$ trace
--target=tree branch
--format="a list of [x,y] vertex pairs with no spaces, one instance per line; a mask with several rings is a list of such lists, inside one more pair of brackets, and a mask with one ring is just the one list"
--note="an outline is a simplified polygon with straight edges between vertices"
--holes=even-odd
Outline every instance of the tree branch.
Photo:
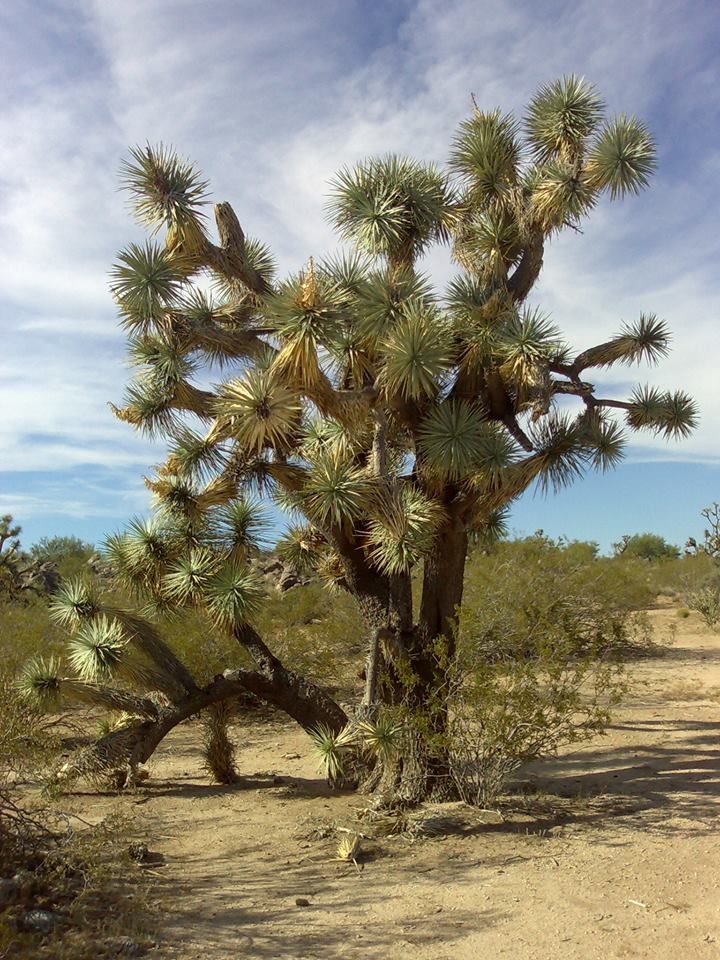
[[519,303],[525,300],[537,279],[542,268],[544,251],[544,240],[543,231],[538,225],[532,228],[530,237],[524,249],[519,263],[507,282],[507,288],[514,302]]
[[206,247],[205,254],[206,264],[230,280],[239,280],[253,293],[260,297],[264,297],[272,291],[269,286],[248,260],[244,235],[238,219],[230,204],[224,202],[215,205],[215,217],[221,245],[217,246],[208,241]]

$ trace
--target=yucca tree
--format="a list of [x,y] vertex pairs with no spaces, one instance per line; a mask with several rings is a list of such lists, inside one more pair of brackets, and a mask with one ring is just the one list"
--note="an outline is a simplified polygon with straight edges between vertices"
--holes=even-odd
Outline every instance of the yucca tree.
[[[338,257],[308,262],[292,275],[278,279],[269,248],[245,235],[229,203],[215,205],[218,242],[212,241],[206,217],[207,185],[195,168],[164,147],[135,148],[123,169],[123,183],[152,239],[121,251],[111,284],[138,373],[116,415],[139,430],[169,440],[168,459],[147,482],[158,500],[158,519],[110,543],[110,556],[129,586],[160,611],[191,603],[204,607],[215,629],[231,631],[258,664],[252,679],[238,672],[217,689],[245,683],[311,728],[343,729],[348,718],[326,695],[279,664],[250,624],[258,596],[247,569],[243,539],[252,520],[251,498],[262,494],[289,512],[291,522],[280,546],[286,557],[356,597],[368,641],[364,715],[372,717],[379,703],[401,705],[418,733],[416,748],[394,759],[393,782],[403,796],[414,800],[447,785],[442,698],[446,666],[451,661],[469,534],[497,529],[508,506],[530,485],[559,488],[591,469],[606,470],[619,462],[629,433],[645,429],[665,437],[686,437],[696,422],[690,397],[639,384],[625,401],[599,395],[593,370],[659,360],[668,352],[669,328],[653,314],[642,315],[598,345],[574,350],[530,296],[542,268],[548,240],[563,230],[576,230],[603,196],[615,201],[644,189],[655,166],[655,142],[643,123],[631,116],[605,118],[602,100],[589,82],[571,75],[539,89],[522,120],[475,106],[455,135],[445,169],[399,156],[374,157],[338,173],[327,209],[345,247]],[[418,262],[433,244],[450,244],[458,272],[445,290],[436,290]],[[421,580],[420,602],[413,606],[412,573]]]

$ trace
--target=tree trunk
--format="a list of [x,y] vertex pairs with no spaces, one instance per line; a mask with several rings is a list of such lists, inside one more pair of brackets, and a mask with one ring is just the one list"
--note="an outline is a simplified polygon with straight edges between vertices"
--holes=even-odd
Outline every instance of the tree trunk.
[[425,562],[420,616],[410,647],[410,667],[415,681],[405,696],[411,724],[407,754],[402,761],[396,788],[398,798],[403,802],[416,803],[426,799],[447,800],[457,796],[450,768],[447,705],[447,667],[455,652],[457,617],[462,598],[468,540],[465,526],[459,518],[452,516],[439,536],[433,551]]

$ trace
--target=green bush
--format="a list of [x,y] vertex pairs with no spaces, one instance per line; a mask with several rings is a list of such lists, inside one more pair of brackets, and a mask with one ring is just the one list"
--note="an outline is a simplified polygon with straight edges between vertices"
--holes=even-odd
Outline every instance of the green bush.
[[646,583],[626,578],[624,565],[592,558],[591,552],[537,536],[499,546],[491,555],[473,559],[467,578],[465,600],[459,617],[458,648],[449,691],[449,732],[455,777],[464,800],[486,806],[494,800],[512,774],[525,762],[554,752],[561,745],[582,740],[604,730],[624,688],[623,661],[629,649],[651,647],[651,637],[646,618],[633,612],[633,606],[651,597]]
[[39,653],[47,656],[58,655],[63,651],[65,633],[49,620],[47,603],[44,598],[31,594],[25,594],[21,600],[0,600],[0,654],[4,667],[11,672],[16,672],[20,666]]
[[66,577],[78,575],[91,557],[95,554],[95,547],[75,536],[57,536],[52,538],[44,537],[30,547],[30,560],[40,563],[48,562],[57,564],[60,569],[62,575]]
[[692,592],[688,596],[688,604],[690,608],[700,613],[706,625],[713,629],[720,624],[720,586],[716,583],[709,583]]
[[667,542],[662,536],[651,533],[641,533],[643,534],[627,535],[623,536],[619,542],[612,545],[615,555],[654,561],[679,559],[680,551],[678,547]]
[[294,588],[283,594],[272,591],[258,615],[258,629],[276,654],[293,669],[312,678],[316,682],[339,689],[348,694],[357,683],[356,673],[367,643],[364,629],[355,600],[346,592],[332,591],[317,581]]

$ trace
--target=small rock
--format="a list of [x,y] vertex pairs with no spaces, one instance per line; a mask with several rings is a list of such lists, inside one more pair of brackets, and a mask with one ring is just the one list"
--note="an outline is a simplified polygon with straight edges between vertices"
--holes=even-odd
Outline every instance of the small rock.
[[310,901],[305,898],[299,897],[295,899],[295,905],[301,907],[310,907]]
[[120,937],[110,938],[105,941],[105,945],[111,954],[115,956],[136,957],[141,955],[142,949],[138,943],[132,938],[128,936],[118,936]]
[[25,930],[43,935],[50,934],[60,921],[59,915],[47,910],[35,909],[27,912],[21,920],[21,925]]
[[129,857],[134,861],[140,863],[148,861],[150,851],[147,844],[141,841],[134,841],[129,844],[128,851]]

